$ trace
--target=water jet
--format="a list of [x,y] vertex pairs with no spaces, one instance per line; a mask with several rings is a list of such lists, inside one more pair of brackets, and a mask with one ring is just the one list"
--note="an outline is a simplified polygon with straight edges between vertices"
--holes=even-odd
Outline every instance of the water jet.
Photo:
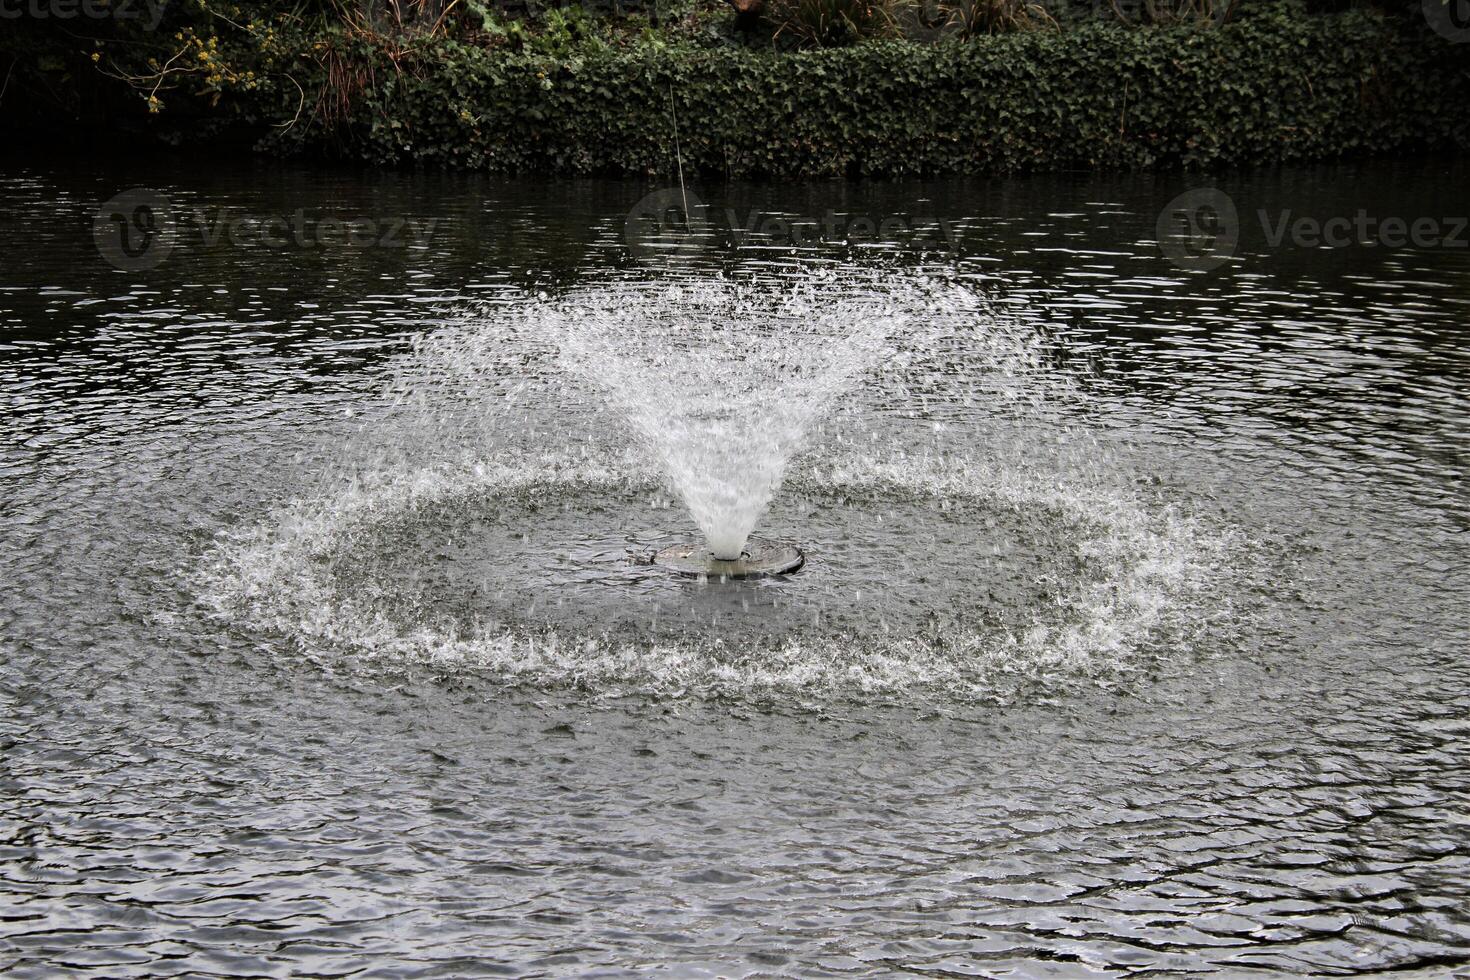
[[803,563],[799,548],[749,537],[785,479],[788,461],[807,444],[808,432],[856,382],[893,353],[891,338],[910,321],[910,311],[887,291],[844,296],[827,280],[815,277],[780,285],[740,282],[722,278],[655,284],[636,282],[572,296],[536,310],[541,335],[553,339],[562,366],[594,390],[688,511],[703,540],[659,551],[653,563],[696,577],[754,578],[791,572]]

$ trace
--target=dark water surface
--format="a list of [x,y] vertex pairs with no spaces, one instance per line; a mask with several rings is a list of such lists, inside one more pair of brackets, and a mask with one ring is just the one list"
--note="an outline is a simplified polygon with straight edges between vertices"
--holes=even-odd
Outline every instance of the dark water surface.
[[[1220,176],[1237,211],[1238,246],[1207,271],[1181,268],[1159,248],[1157,217],[1192,181],[1182,177],[1057,176],[985,182],[691,188],[709,207],[705,235],[632,236],[626,218],[653,185],[358,174],[248,162],[237,165],[9,160],[0,171],[0,974],[321,975],[1470,976],[1470,252],[1465,246],[1273,245],[1267,232],[1284,214],[1441,221],[1470,213],[1470,166],[1463,162],[1343,165]],[[988,661],[984,670],[953,669],[962,652],[899,661],[837,650],[781,666],[680,648],[636,671],[601,649],[547,655],[543,670],[509,684],[473,659],[435,661],[437,647],[506,610],[543,602],[550,622],[606,622],[636,631],[645,601],[677,619],[681,604],[588,571],[667,509],[634,483],[607,497],[569,494],[542,519],[473,503],[373,526],[302,554],[330,565],[334,601],[310,632],[263,627],[206,601],[198,570],[223,534],[246,535],[330,487],[347,448],[377,433],[384,377],[412,338],[510,290],[555,293],[606,276],[856,263],[947,268],[1047,342],[1052,371],[1068,376],[1065,426],[1024,412],[1002,423],[986,399],[940,381],[909,405],[858,392],[849,429],[916,445],[921,430],[966,459],[1045,473],[1061,441],[1107,457],[1113,495],[1088,513],[1181,514],[1177,536],[1128,539],[1155,559],[1210,550],[1218,575],[1114,648],[1092,644],[1073,657],[1057,618],[1092,573],[1071,567],[1076,523],[1052,519],[1035,484],[961,506],[922,507],[919,491],[878,505],[809,475],[795,479],[770,519],[791,534],[809,534],[823,567],[871,584],[880,600],[808,577],[810,592],[702,595],[752,630],[769,619],[761,606],[828,612],[866,642],[895,632],[940,643],[931,612],[962,616],[975,600],[959,584],[966,568],[995,606],[985,629],[1043,626],[1024,661]],[[99,254],[93,220],[101,203],[132,187],[154,188],[175,215],[204,214],[154,267],[125,272]],[[218,219],[371,218],[374,245],[260,244]],[[366,618],[401,635],[422,626],[427,660],[379,665],[362,654]],[[594,410],[574,406],[520,418],[517,440],[592,429]],[[526,563],[567,537],[566,561],[523,577],[502,574],[507,555]]]

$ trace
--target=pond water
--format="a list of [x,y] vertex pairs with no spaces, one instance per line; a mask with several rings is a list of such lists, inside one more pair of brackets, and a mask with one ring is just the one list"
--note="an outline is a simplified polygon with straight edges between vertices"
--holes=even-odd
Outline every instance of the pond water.
[[[1199,177],[1066,175],[899,184],[691,185],[699,221],[660,230],[646,219],[683,194],[653,183],[357,173],[260,161],[63,163],[20,156],[0,166],[0,419],[0,972],[19,975],[958,975],[1022,977],[1448,975],[1470,970],[1470,405],[1470,232],[1470,165],[1463,161],[1345,164]],[[621,290],[713,288],[764,295],[865,296],[906,309],[883,355],[810,431],[757,530],[806,547],[809,563],[791,578],[750,584],[677,581],[639,556],[695,532],[688,514],[600,393],[549,353],[542,326]],[[1160,217],[1201,184],[1212,209],[1196,239],[1160,238]],[[167,236],[123,240],[104,201],[148,204]],[[1330,248],[1301,217],[1366,239]]]

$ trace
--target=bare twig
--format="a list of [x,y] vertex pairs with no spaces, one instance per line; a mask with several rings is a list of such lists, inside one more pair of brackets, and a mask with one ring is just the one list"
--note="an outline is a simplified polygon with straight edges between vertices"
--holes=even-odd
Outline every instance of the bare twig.
[[686,224],[692,223],[692,217],[689,212],[687,193],[682,166],[682,157],[679,139],[672,81],[669,84],[669,94],[677,163],[680,186]]
[[299,119],[305,103],[305,95],[304,90],[296,80],[288,74],[284,76],[289,80],[297,87],[300,96],[297,110],[295,115],[289,123],[281,124],[277,124],[277,128],[282,128],[282,135],[290,130],[296,124]]

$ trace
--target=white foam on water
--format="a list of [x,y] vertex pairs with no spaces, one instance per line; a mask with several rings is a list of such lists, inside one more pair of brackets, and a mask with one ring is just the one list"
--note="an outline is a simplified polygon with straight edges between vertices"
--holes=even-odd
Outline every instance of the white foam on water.
[[383,616],[368,597],[341,594],[332,584],[329,565],[344,543],[366,535],[371,526],[447,500],[541,494],[588,500],[638,483],[628,457],[597,460],[524,456],[499,459],[462,471],[424,469],[349,488],[329,500],[301,501],[279,509],[258,526],[222,535],[205,559],[197,582],[201,599],[217,615],[295,640],[296,654],[316,663],[362,668],[414,665],[481,672],[507,684],[591,689],[602,693],[693,694],[739,697],[761,694],[898,696],[937,689],[956,699],[989,697],[1021,680],[1072,683],[1084,678],[1113,682],[1155,655],[1149,643],[1163,633],[1176,634],[1206,616],[1241,543],[1235,536],[1210,532],[1170,509],[1151,510],[1137,499],[1097,485],[1059,483],[1052,475],[964,460],[903,459],[854,456],[818,461],[800,476],[801,484],[832,490],[980,501],[1064,522],[1075,531],[1075,552],[1101,573],[1076,582],[1065,624],[1002,633],[959,626],[941,635],[860,635],[837,632],[744,651],[741,638],[712,634],[699,641],[643,643],[586,632],[485,623],[468,632],[430,621],[409,626]]

